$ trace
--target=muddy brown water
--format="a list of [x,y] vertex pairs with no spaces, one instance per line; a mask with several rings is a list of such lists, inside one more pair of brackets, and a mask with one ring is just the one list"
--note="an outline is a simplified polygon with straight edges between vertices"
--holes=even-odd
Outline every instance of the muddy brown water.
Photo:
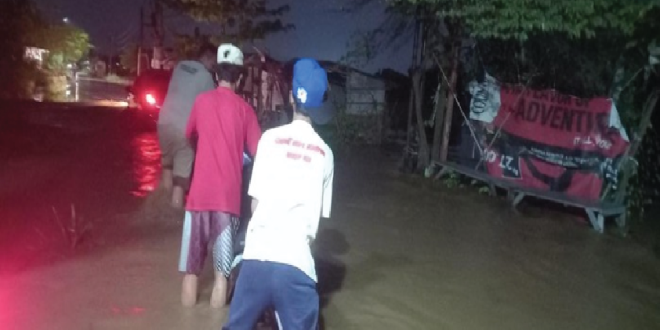
[[[479,195],[469,190],[438,188],[396,173],[393,160],[374,150],[358,150],[337,160],[333,217],[322,222],[315,250],[319,271],[323,328],[335,329],[660,329],[660,264],[650,251],[630,240],[594,233],[587,225],[561,213],[546,211],[536,212],[534,217],[513,214],[503,201]],[[180,277],[176,270],[180,236],[180,214],[164,207],[165,198],[156,188],[159,170],[153,125],[136,125],[133,117],[114,114],[99,116],[92,114],[76,121],[94,123],[94,130],[66,130],[66,123],[58,128],[19,124],[0,132],[0,289],[0,329],[220,329],[227,310],[214,311],[208,305],[210,274],[206,274],[199,306],[188,310],[178,305]],[[79,215],[94,225],[75,250],[69,247],[52,217],[53,206],[63,219],[73,203]]]

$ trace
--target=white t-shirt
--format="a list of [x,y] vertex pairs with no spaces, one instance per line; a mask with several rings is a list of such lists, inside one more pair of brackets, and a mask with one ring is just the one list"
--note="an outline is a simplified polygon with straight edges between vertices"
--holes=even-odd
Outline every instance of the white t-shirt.
[[173,70],[166,97],[160,111],[158,122],[161,125],[169,125],[177,129],[183,134],[194,103],[197,96],[204,92],[215,89],[215,84],[209,71],[205,68],[201,62],[195,61],[181,61]]
[[292,123],[266,131],[259,142],[248,193],[259,202],[248,227],[243,255],[244,260],[260,260],[287,264],[298,268],[316,282],[317,277],[309,243],[316,237],[320,217],[328,218],[330,214],[334,168],[334,158],[331,150],[315,131],[310,124],[296,119]]

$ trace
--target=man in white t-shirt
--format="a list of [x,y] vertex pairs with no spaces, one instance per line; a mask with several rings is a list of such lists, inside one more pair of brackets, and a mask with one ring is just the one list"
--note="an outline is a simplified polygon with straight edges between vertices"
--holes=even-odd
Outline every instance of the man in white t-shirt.
[[179,62],[174,69],[172,75],[164,102],[161,108],[158,120],[158,135],[162,158],[162,185],[168,190],[172,189],[171,204],[177,208],[182,208],[185,194],[189,187],[194,157],[194,152],[185,136],[185,129],[197,96],[205,92],[215,89],[215,83],[210,71],[216,65],[217,55],[217,48],[210,44],[205,44],[200,48],[197,60],[188,60]]
[[316,236],[320,217],[328,218],[330,214],[334,168],[333,152],[312,127],[312,122],[325,125],[332,118],[331,107],[324,107],[323,102],[327,87],[327,74],[314,59],[301,59],[294,66],[292,89],[292,99],[294,106],[294,114],[292,123],[266,131],[259,141],[248,192],[252,199],[253,214],[248,226],[241,269],[230,308],[229,318],[224,330],[252,330],[263,311],[270,306],[274,307],[283,328],[287,330],[310,330],[318,328],[319,298],[316,289],[317,276],[310,246]]

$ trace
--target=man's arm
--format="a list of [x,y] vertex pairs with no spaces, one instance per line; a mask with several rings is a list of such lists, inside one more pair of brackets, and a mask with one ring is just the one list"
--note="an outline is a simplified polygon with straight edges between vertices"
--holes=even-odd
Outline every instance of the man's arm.
[[269,168],[266,164],[266,160],[269,152],[268,139],[267,135],[264,135],[260,141],[258,141],[254,159],[252,171],[248,191],[248,195],[252,197],[251,208],[253,214],[256,209],[258,204],[259,198],[262,198],[266,189],[265,185],[267,181]]
[[[324,172],[324,177],[322,197],[321,218],[330,218],[332,197],[333,191],[334,169],[334,162],[332,153],[328,152],[326,156],[326,164]],[[318,218],[311,219],[308,225],[308,240],[310,244],[312,243],[315,238],[318,231],[319,221],[320,223],[320,217]]]
[[251,205],[251,213],[253,214],[256,209],[258,205],[258,200],[256,198],[252,198]]
[[258,145],[260,141],[262,134],[261,128],[259,125],[255,111],[253,110],[251,106],[247,105],[247,109],[245,109],[245,113],[246,113],[244,125],[245,139],[245,145],[247,149],[250,156],[254,158],[257,152]]
[[321,216],[324,218],[329,218],[331,213],[331,208],[333,191],[334,171],[334,162],[333,155],[331,152],[327,154],[327,159],[325,175],[323,191],[322,211]]
[[188,140],[192,142],[194,139],[197,133],[197,109],[199,105],[199,96],[195,101],[188,120],[186,127],[185,135]]

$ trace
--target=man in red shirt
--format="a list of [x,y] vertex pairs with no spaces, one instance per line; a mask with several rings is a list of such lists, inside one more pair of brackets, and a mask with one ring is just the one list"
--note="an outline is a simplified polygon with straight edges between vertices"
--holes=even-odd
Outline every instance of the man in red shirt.
[[197,298],[198,277],[202,270],[209,243],[221,242],[214,246],[215,283],[211,298],[211,306],[217,308],[225,306],[227,283],[233,256],[232,237],[238,225],[241,208],[241,199],[243,158],[245,147],[251,158],[255,155],[261,132],[255,112],[251,106],[235,93],[235,88],[242,77],[243,67],[243,54],[235,45],[223,44],[217,50],[218,89],[200,94],[195,101],[186,129],[186,136],[196,148],[196,155],[191,185],[186,207],[179,270],[185,274],[182,287],[182,303],[186,306],[195,305]]

